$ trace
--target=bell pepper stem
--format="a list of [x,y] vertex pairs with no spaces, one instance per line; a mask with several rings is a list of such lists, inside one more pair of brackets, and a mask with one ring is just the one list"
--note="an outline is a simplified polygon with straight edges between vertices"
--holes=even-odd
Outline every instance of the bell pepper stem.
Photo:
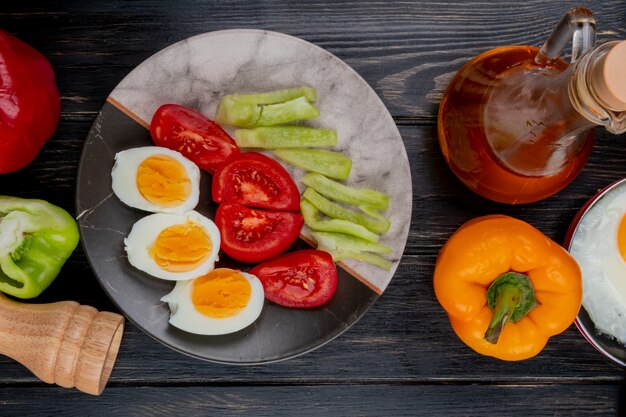
[[511,285],[501,289],[500,295],[498,298],[492,319],[486,332],[484,338],[488,343],[496,344],[503,329],[510,318],[515,307],[520,297],[520,289]]
[[501,275],[492,283],[487,292],[487,299],[489,308],[493,311],[493,317],[483,338],[489,343],[496,344],[505,326],[509,320],[516,322],[520,320],[538,304],[535,295],[534,289],[528,276],[524,274],[515,272],[510,272]]

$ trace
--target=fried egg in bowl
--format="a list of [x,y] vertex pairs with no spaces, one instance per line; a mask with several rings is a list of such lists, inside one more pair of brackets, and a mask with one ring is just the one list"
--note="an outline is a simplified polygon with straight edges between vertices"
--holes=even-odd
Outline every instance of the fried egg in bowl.
[[567,247],[581,268],[583,280],[583,296],[582,309],[576,323],[585,336],[596,348],[621,365],[626,366],[626,179],[613,184],[600,192],[581,209],[570,229]]

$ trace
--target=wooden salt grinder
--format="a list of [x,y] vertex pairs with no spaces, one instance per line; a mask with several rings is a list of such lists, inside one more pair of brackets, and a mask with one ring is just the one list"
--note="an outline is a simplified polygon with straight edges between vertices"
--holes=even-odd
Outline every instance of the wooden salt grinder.
[[73,300],[40,305],[22,303],[10,300],[0,293],[0,354],[10,357],[27,367],[31,372],[46,383],[54,383],[67,388],[75,387],[79,390],[92,395],[100,395],[106,386],[116,359],[124,328],[124,318],[118,314],[107,312],[99,312],[93,307],[81,305]]

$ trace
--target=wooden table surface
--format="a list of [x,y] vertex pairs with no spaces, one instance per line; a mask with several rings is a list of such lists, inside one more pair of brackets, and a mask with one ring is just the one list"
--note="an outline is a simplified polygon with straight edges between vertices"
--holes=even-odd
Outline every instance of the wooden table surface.
[[[75,215],[75,187],[79,157],[87,132],[106,96],[125,75],[145,59],[170,44],[199,33],[230,28],[258,28],[282,32],[305,39],[332,52],[359,72],[384,101],[400,129],[410,160],[413,185],[413,210],[410,234],[399,269],[385,293],[356,325],[327,345],[295,359],[270,365],[241,367],[204,362],[173,352],[128,323],[112,379],[100,398],[44,384],[11,359],[0,357],[0,416],[45,415],[312,415],[362,416],[465,415],[616,415],[626,412],[626,374],[590,346],[574,326],[550,340],[543,353],[528,361],[509,363],[477,355],[457,339],[431,288],[433,268],[439,248],[459,225],[472,217],[493,213],[509,214],[530,222],[556,241],[561,241],[576,212],[599,188],[626,176],[626,135],[613,136],[600,129],[592,156],[582,174],[560,194],[538,203],[522,206],[505,206],[474,196],[460,184],[445,165],[436,140],[436,115],[441,94],[453,74],[471,57],[493,47],[511,44],[539,45],[572,3],[555,1],[324,1],[241,1],[226,2],[85,0],[81,1],[5,1],[0,8],[0,26],[37,48],[49,58],[56,72],[63,108],[59,128],[35,161],[24,170],[0,177],[0,194],[42,198],[62,206]],[[79,246],[55,282],[36,302],[71,299],[103,309],[115,311],[90,269],[83,251]],[[626,4],[623,0],[581,1],[596,14],[599,41],[626,37]]]

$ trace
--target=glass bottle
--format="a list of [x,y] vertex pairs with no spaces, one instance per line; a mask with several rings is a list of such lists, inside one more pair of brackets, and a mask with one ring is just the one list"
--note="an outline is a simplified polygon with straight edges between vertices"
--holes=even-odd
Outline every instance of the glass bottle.
[[[554,194],[571,182],[583,168],[593,144],[595,126],[603,125],[612,133],[618,134],[626,131],[626,41],[609,42],[595,47],[595,22],[590,11],[580,7],[569,10],[540,50],[531,46],[508,46],[487,51],[467,63],[454,77],[440,104],[438,123],[439,142],[446,161],[462,182],[476,193],[495,201],[513,204],[534,202]],[[571,65],[558,57],[571,38],[573,40]]]

